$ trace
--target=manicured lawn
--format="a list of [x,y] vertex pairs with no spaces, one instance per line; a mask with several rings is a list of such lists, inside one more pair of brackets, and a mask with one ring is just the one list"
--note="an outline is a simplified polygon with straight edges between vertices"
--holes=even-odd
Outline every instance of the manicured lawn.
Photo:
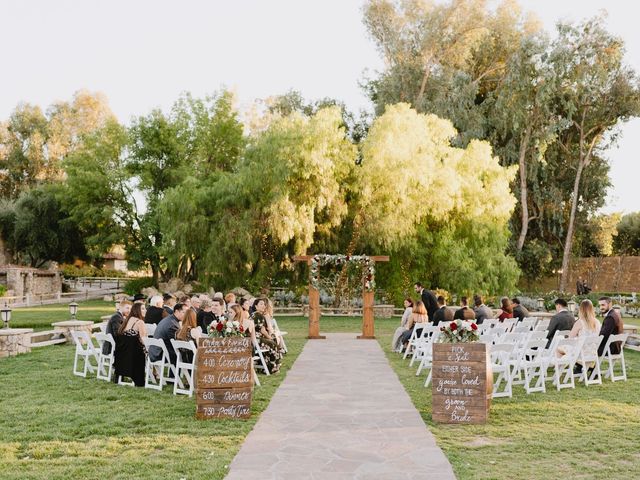
[[[73,349],[65,346],[45,347],[19,357],[0,360],[0,394],[2,398],[0,421],[0,479],[48,479],[81,478],[140,479],[150,478],[222,479],[232,459],[304,345],[307,319],[279,317],[280,327],[290,333],[286,338],[289,349],[281,374],[270,377],[261,376],[263,386],[254,390],[251,420],[199,421],[194,420],[195,403],[193,399],[173,396],[168,390],[161,392],[114,385],[91,378],[84,379],[72,375]],[[431,420],[431,392],[423,387],[424,376],[417,377],[406,361],[390,351],[390,338],[399,320],[376,320],[376,334],[392,365],[422,416],[451,462],[459,479],[572,478],[579,479],[636,478],[640,467],[640,406],[640,353],[625,351],[630,381],[586,388],[579,384],[575,390],[527,395],[519,386],[513,399],[494,399],[489,424],[481,426],[458,426],[436,425]],[[361,319],[322,317],[321,331],[359,331]]]
[[[10,327],[21,328],[32,328],[36,331],[54,329],[51,325],[54,322],[69,320],[72,319],[69,310],[68,303],[28,307],[22,307],[13,309],[10,323]],[[78,301],[79,307],[76,316],[78,320],[99,322],[101,316],[112,314],[115,312],[115,307],[113,302],[105,302],[101,300]]]

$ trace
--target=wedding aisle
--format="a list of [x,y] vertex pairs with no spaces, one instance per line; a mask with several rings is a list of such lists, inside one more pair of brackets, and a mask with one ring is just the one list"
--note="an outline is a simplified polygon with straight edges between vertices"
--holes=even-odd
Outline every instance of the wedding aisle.
[[355,339],[356,333],[327,334],[327,339],[309,341],[233,461],[227,479],[432,479],[455,479],[451,466],[423,421],[387,361],[377,341]]

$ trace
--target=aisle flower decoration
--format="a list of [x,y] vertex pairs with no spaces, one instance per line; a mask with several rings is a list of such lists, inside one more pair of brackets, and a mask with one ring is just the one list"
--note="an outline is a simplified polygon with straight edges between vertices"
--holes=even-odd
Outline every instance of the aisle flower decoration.
[[209,337],[224,337],[243,336],[245,331],[242,325],[237,321],[231,320],[226,318],[223,316],[216,321],[214,321],[209,325],[208,334]]
[[375,289],[375,263],[367,255],[353,255],[353,256],[341,254],[334,255],[324,254],[313,255],[310,264],[310,283],[313,288],[320,290],[320,267],[331,265],[338,267],[342,266],[347,263],[353,263],[362,266],[362,278],[365,291],[370,292]]
[[477,342],[479,339],[478,325],[474,322],[463,320],[454,320],[454,321],[446,323],[440,327],[441,333],[438,339],[439,343],[466,343]]

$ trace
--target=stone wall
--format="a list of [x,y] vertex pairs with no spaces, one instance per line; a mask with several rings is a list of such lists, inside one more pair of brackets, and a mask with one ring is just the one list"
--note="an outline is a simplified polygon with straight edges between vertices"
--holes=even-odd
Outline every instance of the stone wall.
[[[629,256],[617,257],[589,257],[576,259],[571,263],[568,287],[569,292],[576,293],[576,282],[578,278],[585,279],[593,291],[600,292],[640,292],[640,256]],[[559,281],[559,275],[552,277],[547,277],[540,282],[539,289],[549,291],[558,289]]]
[[10,296],[21,296],[29,294],[33,295],[61,293],[62,289],[62,276],[58,271],[50,270],[46,270],[24,267],[5,266],[0,268],[0,282],[6,285]]

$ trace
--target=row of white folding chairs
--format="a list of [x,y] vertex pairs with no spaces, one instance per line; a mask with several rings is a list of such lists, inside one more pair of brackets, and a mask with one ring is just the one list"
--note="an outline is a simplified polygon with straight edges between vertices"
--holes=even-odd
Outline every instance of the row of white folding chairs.
[[[192,396],[195,386],[194,374],[197,355],[197,349],[192,342],[171,339],[171,344],[176,354],[176,365],[171,364],[169,353],[163,340],[146,337],[143,341],[148,351],[152,347],[159,348],[162,354],[159,360],[151,361],[147,355],[145,366],[145,388],[160,390],[168,383],[174,383],[173,393]],[[88,332],[78,331],[71,331],[75,346],[73,374],[86,377],[88,372],[96,372],[97,378],[102,380],[111,381],[114,373],[115,349],[115,342],[111,334],[99,333],[95,334],[98,346],[94,344]],[[252,359],[259,362],[258,367],[263,369],[266,375],[270,374],[263,355],[263,351],[254,343],[256,354]],[[117,382],[121,385],[134,385],[133,382],[126,382],[119,375]],[[186,361],[185,354],[190,351],[193,357],[191,362]],[[103,353],[104,344],[109,344],[108,353]],[[78,363],[83,360],[83,367],[81,371],[78,367]],[[255,384],[260,385],[257,375],[254,375]]]
[[[499,344],[491,346],[491,354],[493,371],[497,376],[494,381],[493,397],[512,396],[512,385],[518,383],[523,384],[527,393],[546,392],[546,381],[550,379],[558,391],[564,388],[575,388],[575,378],[587,385],[602,384],[602,365],[607,362],[605,377],[615,381],[627,379],[623,347],[618,355],[611,352],[611,345],[617,341],[623,346],[628,334],[613,335],[609,337],[603,351],[603,355],[599,357],[597,352],[603,337],[594,335],[568,338],[568,330],[555,335],[549,348],[545,348],[547,343],[546,339],[528,340],[524,348],[516,342]],[[581,373],[573,373],[577,362],[582,365]],[[617,375],[615,371],[616,362],[620,363],[621,374]],[[553,375],[547,378],[547,371],[553,367]],[[559,348],[565,352],[561,357],[557,355]]]
[[[157,328],[157,324],[149,323],[145,323],[145,327],[146,333],[148,337],[153,337],[156,329]],[[102,323],[99,325],[100,331],[100,333],[105,334],[106,334],[106,323]]]

